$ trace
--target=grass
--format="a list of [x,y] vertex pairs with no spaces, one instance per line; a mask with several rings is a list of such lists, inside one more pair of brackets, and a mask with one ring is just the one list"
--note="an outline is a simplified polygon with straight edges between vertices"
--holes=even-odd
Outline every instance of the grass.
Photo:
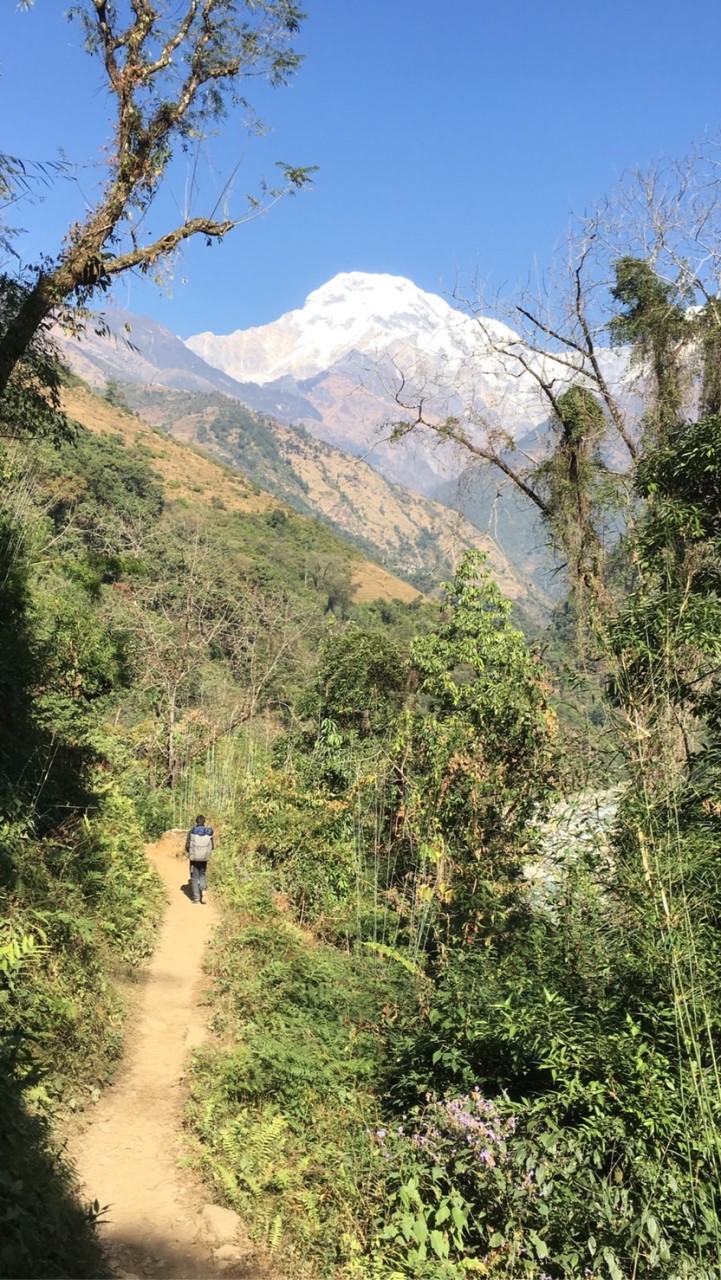
[[375,1085],[384,1065],[383,1019],[399,998],[405,975],[372,954],[354,955],[324,944],[297,925],[280,904],[267,872],[238,857],[237,848],[228,841],[216,860],[215,873],[225,910],[224,921],[214,942],[208,972],[213,1004],[214,1046],[198,1053],[192,1075],[192,1099],[188,1113],[201,1169],[219,1196],[246,1217],[254,1234],[271,1253],[280,1249],[296,1275],[331,1276],[364,1246],[371,1224],[366,1215],[369,1186],[375,1175],[371,1138],[378,1121]]

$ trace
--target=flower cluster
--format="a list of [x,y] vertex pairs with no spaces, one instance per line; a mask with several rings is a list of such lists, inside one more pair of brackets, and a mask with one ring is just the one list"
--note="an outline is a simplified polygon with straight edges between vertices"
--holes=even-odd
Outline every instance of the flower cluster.
[[435,1159],[458,1158],[464,1152],[471,1152],[480,1164],[494,1166],[506,1156],[506,1141],[515,1128],[515,1118],[504,1119],[494,1103],[484,1097],[479,1088],[475,1087],[468,1095],[431,1102],[424,1116],[424,1123],[413,1136],[413,1143]]
[[513,1133],[516,1123],[514,1118],[504,1118],[494,1103],[483,1096],[477,1086],[468,1094],[457,1098],[437,1099],[429,1098],[429,1105],[415,1120],[415,1126],[407,1134],[402,1124],[390,1129],[380,1128],[373,1135],[375,1141],[388,1160],[391,1148],[398,1150],[398,1144],[407,1142],[430,1161],[441,1166],[464,1155],[471,1158],[476,1166],[493,1167],[505,1161],[507,1139]]

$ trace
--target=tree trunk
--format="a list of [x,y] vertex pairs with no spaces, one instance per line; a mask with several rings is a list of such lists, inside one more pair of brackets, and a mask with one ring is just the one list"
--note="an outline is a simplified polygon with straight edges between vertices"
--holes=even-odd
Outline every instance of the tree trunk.
[[36,334],[50,314],[54,302],[52,285],[53,277],[41,274],[33,287],[25,298],[17,315],[12,320],[0,338],[0,397],[2,397],[15,368],[24,355]]
[[174,687],[170,694],[168,704],[168,715],[166,745],[166,785],[172,790],[177,785],[178,763],[175,751],[175,729],[177,714],[177,691]]

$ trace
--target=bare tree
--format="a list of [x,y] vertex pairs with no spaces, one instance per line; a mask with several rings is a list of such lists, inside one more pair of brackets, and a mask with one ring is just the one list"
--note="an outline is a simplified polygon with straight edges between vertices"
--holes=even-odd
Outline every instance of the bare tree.
[[[510,403],[442,418],[428,412],[424,401],[400,370],[394,396],[403,416],[392,426],[395,439],[422,428],[458,446],[480,465],[490,467],[537,508],[577,575],[589,574],[588,549],[598,570],[602,539],[598,528],[584,539],[558,498],[594,467],[606,498],[612,490],[629,493],[636,467],[645,447],[690,413],[721,407],[721,142],[708,142],[680,161],[627,174],[613,195],[579,219],[548,275],[508,299],[461,299],[478,323],[478,368],[490,362],[507,376]],[[536,404],[537,444],[530,455],[518,448],[518,390]],[[599,411],[588,412],[567,393],[574,388],[591,395]],[[593,505],[576,494],[576,511],[590,521]],[[565,466],[567,486],[558,484]]]
[[226,652],[236,691],[229,720],[225,732],[254,717],[269,706],[289,708],[291,696],[290,689],[300,675],[308,657],[308,638],[323,629],[320,616],[284,593],[268,594],[248,582],[237,597],[235,619],[227,635]]
[[98,199],[83,220],[69,227],[59,259],[33,272],[17,308],[0,332],[0,395],[33,339],[57,307],[68,301],[83,304],[99,289],[106,290],[121,273],[134,269],[147,273],[192,236],[217,240],[286,191],[297,190],[308,182],[311,170],[284,165],[281,188],[268,191],[239,218],[220,208],[221,200],[208,213],[182,216],[179,222],[145,244],[137,229],[154,201],[177,149],[200,143],[233,106],[251,113],[245,86],[258,77],[278,86],[287,82],[301,61],[290,45],[304,17],[294,0],[112,0],[81,0],[69,11],[84,27],[87,51],[100,62],[115,115],[112,145],[108,151],[106,178]]
[[215,558],[200,535],[195,535],[186,550],[182,552],[178,582],[151,584],[135,591],[125,590],[141,683],[152,694],[163,729],[163,755],[166,786],[173,787],[178,782],[179,762],[176,747],[176,731],[180,710],[189,698],[192,686],[208,657],[213,644],[219,642],[232,623],[234,607],[232,599],[218,591],[219,574]]
[[293,683],[308,647],[307,634],[322,627],[321,617],[287,595],[267,593],[238,573],[237,568],[221,559],[200,533],[191,534],[185,547],[177,551],[174,579],[132,587],[122,584],[122,618],[132,633],[140,684],[152,698],[162,739],[161,756],[165,786],[175,787],[183,767],[210,745],[269,707],[286,703],[287,686]]

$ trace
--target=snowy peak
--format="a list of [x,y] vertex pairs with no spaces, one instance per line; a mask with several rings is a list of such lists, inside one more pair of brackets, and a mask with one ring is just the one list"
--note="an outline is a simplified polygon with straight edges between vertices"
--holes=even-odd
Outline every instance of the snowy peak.
[[[274,323],[222,336],[205,333],[188,338],[186,345],[210,364],[239,380],[265,383],[288,375],[300,380],[319,374],[353,351],[378,358],[396,343],[409,344],[430,358],[457,365],[479,348],[480,334],[478,323],[434,294],[426,293],[404,277],[356,272],[341,273],[309,295],[303,307],[286,314]],[[510,338],[511,334],[501,326],[490,322],[492,327]]]
[[439,297],[426,293],[405,278],[388,275],[374,275],[358,272],[340,273],[307,297],[303,311],[308,323],[332,323],[348,327],[369,325],[387,333],[396,333],[400,330],[412,331],[418,327],[429,328],[452,322],[458,314]]

